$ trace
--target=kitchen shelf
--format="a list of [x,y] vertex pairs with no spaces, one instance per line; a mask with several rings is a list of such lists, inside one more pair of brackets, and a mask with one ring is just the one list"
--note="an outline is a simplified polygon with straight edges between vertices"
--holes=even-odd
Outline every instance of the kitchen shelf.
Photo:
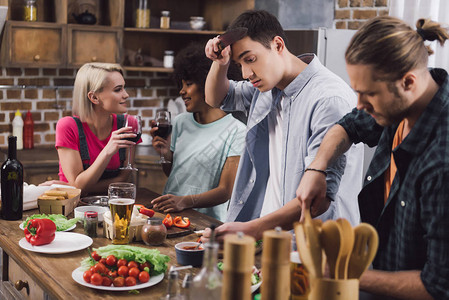
[[173,68],[155,67],[145,67],[127,66],[123,66],[123,68],[127,71],[133,71],[152,72],[164,72],[169,73],[173,72]]
[[140,32],[151,33],[172,34],[182,34],[203,35],[217,35],[225,33],[222,31],[200,30],[194,30],[172,29],[168,29],[146,28],[141,28],[127,27],[123,29],[126,32]]

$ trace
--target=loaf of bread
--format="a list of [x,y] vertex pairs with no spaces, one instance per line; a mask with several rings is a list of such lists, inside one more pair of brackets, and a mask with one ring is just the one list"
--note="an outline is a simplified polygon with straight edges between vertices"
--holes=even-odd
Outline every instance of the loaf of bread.
[[38,197],[38,200],[65,200],[66,198],[62,196],[54,196],[46,195],[42,195]]
[[44,192],[44,195],[49,196],[64,197],[61,199],[57,199],[60,200],[67,199],[68,197],[68,193],[65,191],[51,190],[49,190]]

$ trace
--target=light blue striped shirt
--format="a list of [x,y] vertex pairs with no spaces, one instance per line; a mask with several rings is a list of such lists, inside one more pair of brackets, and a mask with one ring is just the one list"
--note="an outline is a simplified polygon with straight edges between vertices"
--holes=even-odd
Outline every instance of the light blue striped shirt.
[[[298,57],[309,65],[282,91],[276,88],[267,92],[261,92],[246,81],[236,82],[230,81],[230,87],[222,106],[223,110],[239,110],[248,113],[247,132],[244,151],[241,157],[226,221],[248,221],[259,217],[264,199],[267,181],[269,176],[269,154],[268,115],[284,96],[282,114],[283,123],[282,127],[283,135],[281,164],[281,201],[285,204],[296,197],[296,191],[305,169],[313,160],[327,130],[331,127],[356,105],[356,95],[342,79],[323,66],[314,54],[306,54]],[[362,186],[363,146],[354,146],[331,167],[327,171],[327,196],[334,199],[329,210],[318,218],[325,219],[332,219],[343,217],[349,220],[353,225],[359,223],[359,215],[357,195]]]

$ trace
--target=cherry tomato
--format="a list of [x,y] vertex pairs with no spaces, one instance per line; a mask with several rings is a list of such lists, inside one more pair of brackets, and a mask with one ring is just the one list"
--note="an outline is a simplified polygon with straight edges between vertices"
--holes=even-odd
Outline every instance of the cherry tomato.
[[108,276],[114,278],[118,276],[117,271],[112,271],[112,270],[108,272]]
[[90,283],[98,286],[102,284],[103,278],[99,273],[95,273],[93,274],[92,275],[90,281],[91,281]]
[[97,263],[94,267],[94,272],[97,273],[106,274],[108,271],[107,267],[102,263],[101,262]]
[[131,268],[135,267],[137,268],[139,267],[138,263],[134,261],[129,261],[131,262],[128,262],[127,266],[129,267],[127,268]]
[[118,268],[122,266],[127,266],[128,263],[126,259],[119,259],[117,262],[117,266]]
[[147,269],[151,269],[151,266],[149,262],[144,262],[146,263],[139,264],[139,268],[142,272],[146,266],[147,267],[149,268]]
[[110,255],[108,256],[107,256],[106,260],[106,264],[109,266],[115,266],[117,263],[117,259],[114,255]]
[[108,278],[110,277],[104,276],[102,280],[102,286],[111,286],[112,282],[112,279]]
[[93,273],[89,270],[88,270],[83,273],[83,277],[84,281],[90,283],[90,279]]
[[145,271],[141,271],[139,274],[138,278],[141,283],[145,283],[149,281],[150,277],[149,273]]
[[99,261],[101,258],[101,256],[97,254],[97,252],[95,251],[91,253],[92,257],[95,261]]
[[106,258],[102,258],[98,261],[104,265],[106,265]]
[[113,284],[116,287],[123,287],[125,283],[125,281],[124,277],[116,277],[115,279],[114,277]]
[[136,285],[137,281],[136,282],[136,278],[129,276],[125,278],[125,286],[132,286]]
[[95,270],[93,265],[92,267],[90,267],[89,271],[93,272],[92,273],[92,274],[95,273]]
[[128,276],[129,276],[133,277],[137,279],[139,275],[140,271],[138,268],[134,267],[133,267],[131,268],[130,268],[128,272]]
[[122,266],[120,267],[119,267],[117,272],[119,276],[123,276],[124,277],[128,276],[129,268],[126,266]]

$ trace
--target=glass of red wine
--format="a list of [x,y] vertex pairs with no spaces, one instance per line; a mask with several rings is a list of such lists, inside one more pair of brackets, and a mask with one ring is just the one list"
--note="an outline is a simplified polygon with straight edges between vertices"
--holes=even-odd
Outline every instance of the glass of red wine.
[[[142,133],[142,121],[140,116],[132,116],[127,114],[125,117],[126,118],[125,127],[131,127],[130,131],[126,132],[127,133],[132,133],[136,134],[136,137],[130,138],[125,138],[125,139],[136,143],[136,142],[140,140]],[[138,169],[133,167],[131,163],[131,148],[129,148],[128,155],[128,162],[127,166],[119,168],[125,170],[132,170],[137,171]]]
[[[158,129],[154,134],[164,139],[167,139],[169,135],[170,135],[172,130],[171,119],[171,115],[169,111],[158,111],[156,117],[156,125]],[[161,149],[159,163],[163,164],[166,163],[170,163],[170,161],[166,160]]]

